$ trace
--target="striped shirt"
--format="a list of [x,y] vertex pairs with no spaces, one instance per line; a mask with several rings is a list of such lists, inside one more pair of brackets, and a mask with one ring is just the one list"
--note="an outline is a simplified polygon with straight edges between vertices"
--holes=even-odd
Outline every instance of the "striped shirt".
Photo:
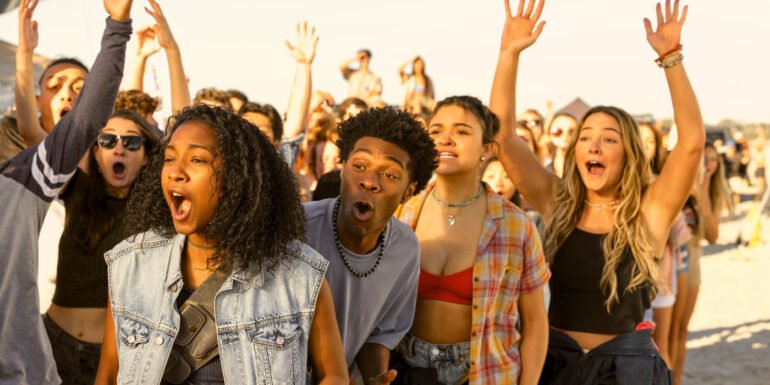
[[[546,265],[538,232],[534,224],[524,211],[497,195],[491,188],[484,184],[487,200],[487,210],[473,268],[473,288],[470,384],[517,384],[521,368],[521,360],[519,349],[521,334],[516,325],[519,319],[518,304],[519,295],[541,288],[548,282],[550,272]],[[415,229],[424,203],[434,187],[432,183],[423,192],[400,207],[396,213],[397,217]]]

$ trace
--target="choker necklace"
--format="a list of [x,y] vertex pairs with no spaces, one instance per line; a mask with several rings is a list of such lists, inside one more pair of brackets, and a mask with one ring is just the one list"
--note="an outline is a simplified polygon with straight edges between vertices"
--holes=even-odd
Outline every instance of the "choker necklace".
[[187,242],[192,246],[199,249],[208,250],[214,250],[218,247],[216,246],[211,246],[201,245],[195,244],[188,236],[187,238]]
[[372,268],[365,272],[360,272],[354,269],[346,257],[344,251],[337,229],[337,216],[341,200],[339,197],[335,203],[332,220],[333,234],[335,239],[335,243],[343,262],[349,271],[358,278],[365,278],[374,272],[380,264],[384,251],[384,240],[385,230],[379,235],[378,240],[379,247],[380,249],[376,260]]
[[585,199],[585,203],[590,207],[594,209],[599,212],[601,212],[605,209],[611,209],[616,207],[618,203],[618,200],[606,203],[593,203]]
[[[471,198],[462,202],[456,203],[451,203],[444,201],[437,196],[436,189],[433,189],[431,194],[438,204],[442,206],[445,212],[449,216],[448,223],[450,226],[454,226],[456,222],[456,218],[459,214],[461,209],[467,207],[478,199],[481,195],[483,188],[481,183],[475,195]],[[456,209],[455,213],[450,213],[450,209]]]

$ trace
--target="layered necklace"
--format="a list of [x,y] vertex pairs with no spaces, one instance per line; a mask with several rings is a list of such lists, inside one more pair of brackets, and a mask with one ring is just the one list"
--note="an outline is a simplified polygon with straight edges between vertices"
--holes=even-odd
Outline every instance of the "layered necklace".
[[360,272],[354,269],[346,256],[337,229],[337,217],[341,199],[338,198],[334,206],[332,222],[333,232],[337,249],[342,259],[344,264],[352,274],[359,278],[365,278],[374,272],[380,264],[384,251],[384,241],[385,231],[384,229],[378,238],[379,252],[373,267],[366,272]]
[[456,223],[456,218],[459,214],[462,209],[470,205],[474,202],[479,199],[483,190],[482,184],[479,187],[475,195],[469,199],[458,203],[450,203],[443,200],[439,198],[434,187],[431,194],[433,198],[438,204],[442,206],[443,210],[448,216],[448,224],[453,227]]
[[586,205],[587,205],[591,208],[596,210],[597,212],[601,212],[606,209],[612,209],[616,207],[618,203],[618,200],[606,203],[593,203],[587,200],[585,200]]

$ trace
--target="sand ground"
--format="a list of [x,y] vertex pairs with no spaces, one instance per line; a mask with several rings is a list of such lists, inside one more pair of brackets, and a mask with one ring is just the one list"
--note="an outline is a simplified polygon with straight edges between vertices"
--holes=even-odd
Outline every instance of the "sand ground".
[[[770,218],[766,214],[760,219],[763,244],[751,248],[738,246],[734,243],[744,224],[745,215],[739,215],[737,220],[725,220],[720,226],[720,235],[718,244],[706,247],[701,263],[702,283],[698,300],[691,323],[687,346],[688,352],[683,381],[683,385],[714,385],[718,384],[763,385],[770,384],[770,278]],[[745,202],[739,209],[739,213],[744,214],[751,205]]]

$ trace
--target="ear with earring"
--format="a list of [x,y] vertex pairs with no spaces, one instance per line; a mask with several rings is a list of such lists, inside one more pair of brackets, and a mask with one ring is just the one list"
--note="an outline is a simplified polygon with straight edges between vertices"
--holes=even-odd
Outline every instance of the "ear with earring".
[[480,159],[481,162],[483,162],[487,159],[486,158],[485,156],[481,156]]

